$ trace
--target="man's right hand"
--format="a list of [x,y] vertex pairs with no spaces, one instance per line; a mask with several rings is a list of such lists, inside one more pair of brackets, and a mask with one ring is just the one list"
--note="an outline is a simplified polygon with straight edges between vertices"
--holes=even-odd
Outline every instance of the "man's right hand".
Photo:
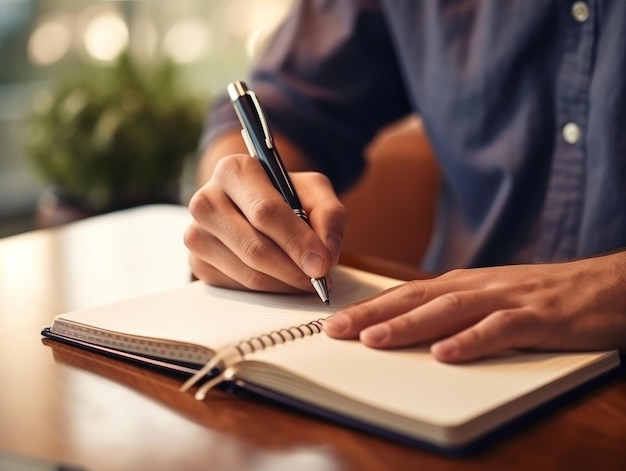
[[309,218],[311,228],[296,215],[271,183],[260,163],[246,154],[233,154],[219,159],[209,180],[192,197],[189,207],[194,220],[185,232],[185,243],[191,252],[190,262],[193,273],[200,279],[210,284],[230,288],[280,292],[313,291],[310,279],[327,276],[331,266],[337,263],[341,249],[341,243],[347,218],[345,209],[325,176],[315,172],[289,173]]

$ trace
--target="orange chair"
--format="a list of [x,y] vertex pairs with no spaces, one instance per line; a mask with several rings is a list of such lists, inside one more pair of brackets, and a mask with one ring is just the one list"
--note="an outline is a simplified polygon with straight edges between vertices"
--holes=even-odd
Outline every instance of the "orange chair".
[[[419,118],[411,116],[382,131],[367,149],[368,166],[363,176],[356,186],[343,195],[342,199],[348,210],[349,218],[344,240],[342,262],[367,268],[366,260],[374,261],[375,266],[388,265],[388,274],[407,279],[421,275],[416,271],[431,237],[437,197],[441,182],[441,176],[433,153]],[[358,257],[362,262],[354,263],[353,257]]]

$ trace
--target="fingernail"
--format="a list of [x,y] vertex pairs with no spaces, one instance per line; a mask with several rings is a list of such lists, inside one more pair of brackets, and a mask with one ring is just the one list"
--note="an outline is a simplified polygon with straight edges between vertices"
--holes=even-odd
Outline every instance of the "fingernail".
[[323,265],[323,260],[320,254],[310,252],[306,252],[302,257],[301,261],[302,269],[306,275],[310,277],[315,278],[322,276],[324,274],[321,272]]
[[340,335],[348,331],[350,327],[350,321],[347,315],[336,314],[326,319],[325,324],[325,331],[332,335]]
[[454,360],[458,356],[459,348],[459,344],[457,340],[453,339],[445,339],[447,340],[440,341],[432,345],[430,350],[432,355],[439,360],[447,361]]
[[328,235],[326,240],[328,248],[332,258],[332,265],[337,264],[340,256],[342,241],[341,237],[334,233]]
[[376,346],[384,344],[390,336],[391,332],[390,327],[386,324],[378,324],[363,330],[360,335],[361,341],[368,345]]

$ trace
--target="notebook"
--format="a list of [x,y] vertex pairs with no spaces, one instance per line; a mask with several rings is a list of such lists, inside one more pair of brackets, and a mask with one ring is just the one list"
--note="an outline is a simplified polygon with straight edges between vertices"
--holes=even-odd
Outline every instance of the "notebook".
[[461,365],[444,364],[433,359],[427,348],[412,347],[388,350],[371,349],[354,340],[337,340],[327,337],[322,331],[323,320],[340,307],[397,285],[400,281],[342,266],[332,270],[333,287],[330,306],[323,305],[316,295],[290,295],[236,291],[208,286],[198,280],[178,288],[99,307],[59,315],[42,335],[82,347],[183,373],[199,383],[183,394],[195,394],[198,399],[211,400],[208,390],[219,385],[221,390],[237,391],[242,389],[329,419],[394,439],[451,453],[463,453],[517,419],[619,366],[620,361],[618,352],[527,353],[509,352],[493,358]]

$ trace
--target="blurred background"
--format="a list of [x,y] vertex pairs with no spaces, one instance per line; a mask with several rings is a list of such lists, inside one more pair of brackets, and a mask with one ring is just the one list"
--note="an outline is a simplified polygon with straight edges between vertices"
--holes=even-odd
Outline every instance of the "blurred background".
[[[76,205],[87,214],[138,202],[150,202],[143,188],[131,188],[134,198],[131,202],[107,201],[107,192],[111,183],[106,176],[135,171],[148,176],[145,185],[161,185],[158,172],[163,163],[157,157],[157,150],[186,154],[177,168],[162,168],[164,172],[175,173],[180,186],[173,185],[177,196],[183,204],[193,191],[194,153],[204,112],[214,96],[221,93],[229,81],[243,77],[251,60],[258,54],[267,38],[284,17],[291,3],[287,0],[0,0],[0,237],[63,221],[53,215],[47,219],[40,214],[59,202]],[[174,149],[163,147],[177,137],[194,143]],[[129,162],[144,165],[134,170],[125,169]]]

